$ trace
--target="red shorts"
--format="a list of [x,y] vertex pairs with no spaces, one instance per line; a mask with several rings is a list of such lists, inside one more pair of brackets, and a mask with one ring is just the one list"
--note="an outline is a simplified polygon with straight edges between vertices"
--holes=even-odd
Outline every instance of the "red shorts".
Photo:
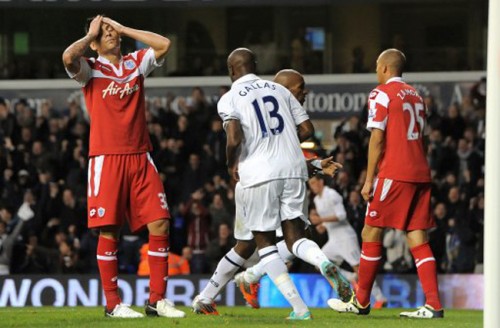
[[404,231],[421,230],[425,230],[435,226],[435,222],[431,215],[430,203],[431,195],[431,183],[417,183],[405,182],[382,178],[375,181],[373,200],[368,205],[365,220],[365,224],[376,227],[389,227]]
[[139,154],[105,155],[91,157],[89,161],[88,184],[88,227],[92,228],[113,225],[123,225],[125,219],[128,220],[131,231],[139,230],[149,223],[162,219],[166,219],[170,217],[166,198],[162,182],[155,166],[148,152]]

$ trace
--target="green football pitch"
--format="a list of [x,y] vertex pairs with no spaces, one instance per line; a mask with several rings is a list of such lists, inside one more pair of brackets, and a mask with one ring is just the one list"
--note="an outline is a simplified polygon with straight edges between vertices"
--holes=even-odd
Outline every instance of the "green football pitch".
[[340,314],[327,309],[312,309],[313,321],[289,322],[284,319],[289,313],[288,309],[274,309],[269,308],[257,310],[244,307],[222,307],[218,308],[221,316],[207,316],[193,314],[188,307],[178,307],[188,313],[187,317],[182,319],[158,318],[126,319],[120,319],[104,318],[102,307],[65,307],[61,308],[49,307],[0,308],[0,327],[107,327],[135,327],[139,328],[152,327],[198,327],[202,328],[215,327],[223,328],[228,327],[325,327],[334,328],[338,327],[353,328],[381,328],[400,327],[404,328],[423,327],[427,328],[440,327],[466,328],[482,327],[483,311],[451,310],[446,310],[444,319],[429,320],[398,318],[401,309],[391,309],[373,310],[369,316],[357,316],[350,314]]

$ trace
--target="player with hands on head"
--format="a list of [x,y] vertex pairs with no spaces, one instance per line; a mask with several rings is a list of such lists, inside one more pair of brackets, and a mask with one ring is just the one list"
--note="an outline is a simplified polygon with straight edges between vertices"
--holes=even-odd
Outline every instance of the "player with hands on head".
[[[100,228],[97,250],[97,261],[106,300],[105,316],[117,318],[135,318],[145,316],[121,302],[118,290],[118,270],[117,253],[120,228],[127,219],[131,230],[135,232],[147,227],[149,234],[148,262],[151,269],[150,280],[150,296],[146,304],[146,314],[150,316],[184,317],[185,313],[176,309],[171,301],[165,298],[166,286],[168,275],[169,221],[170,216],[167,202],[161,179],[149,153],[153,149],[146,124],[144,79],[157,67],[161,66],[170,46],[170,40],[158,34],[125,26],[108,17],[98,15],[88,21],[86,27],[86,35],[69,46],[64,52],[62,58],[68,75],[81,84],[90,120],[88,196],[88,228]],[[121,53],[121,36],[133,38],[149,47],[125,55]],[[84,53],[89,47],[98,54],[97,58],[85,58]]]
[[431,183],[430,169],[427,161],[423,137],[425,121],[425,106],[422,98],[415,89],[402,80],[406,59],[403,53],[396,49],[387,49],[378,56],[376,72],[379,85],[369,94],[368,105],[368,120],[367,127],[371,132],[368,153],[368,163],[366,177],[361,193],[368,205],[362,236],[363,242],[359,270],[358,286],[355,297],[349,302],[333,299],[327,301],[330,307],[340,312],[347,312],[365,315],[370,313],[370,294],[382,256],[382,242],[384,227],[405,231],[408,243],[416,264],[418,274],[426,300],[426,304],[414,312],[402,312],[399,316],[428,319],[433,318],[444,318],[444,312],[440,301],[436,271],[436,262],[428,242],[428,236],[426,230],[436,225],[430,213]]

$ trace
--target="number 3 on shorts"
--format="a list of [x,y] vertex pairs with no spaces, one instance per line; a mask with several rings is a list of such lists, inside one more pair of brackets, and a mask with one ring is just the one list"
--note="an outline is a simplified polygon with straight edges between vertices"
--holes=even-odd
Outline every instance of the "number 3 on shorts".
[[168,209],[168,206],[166,198],[166,194],[164,193],[158,193],[158,196],[160,200],[160,207],[163,209]]

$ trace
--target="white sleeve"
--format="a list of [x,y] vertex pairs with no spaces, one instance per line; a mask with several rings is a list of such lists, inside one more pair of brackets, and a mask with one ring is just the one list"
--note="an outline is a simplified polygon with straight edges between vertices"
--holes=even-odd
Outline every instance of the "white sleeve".
[[139,67],[139,72],[145,77],[149,75],[154,69],[163,65],[164,61],[164,59],[163,59],[159,62],[157,62],[153,48],[149,48],[147,49],[143,49],[139,50],[134,53],[134,56],[136,56],[142,53],[144,53],[143,54]]
[[367,128],[370,132],[374,128],[382,130],[385,130],[387,125],[388,112],[388,108],[390,100],[388,95],[384,91],[377,89],[373,89],[369,96],[368,103],[368,117]]
[[71,78],[78,82],[82,87],[85,86],[92,76],[92,70],[86,59],[84,57],[80,57],[80,68],[79,72],[75,74],[70,72],[65,66],[65,68],[66,72],[70,78]]
[[305,110],[302,106],[291,93],[289,93],[290,109],[295,122],[296,126],[300,125],[303,121],[309,120],[309,116]]
[[225,94],[219,101],[217,106],[218,108],[218,113],[223,122],[224,130],[226,127],[226,125],[228,121],[233,120],[240,120],[240,116],[234,105],[233,101],[227,95],[229,94]]
[[339,219],[337,220],[342,221],[346,220],[347,217],[345,208],[343,204],[343,200],[341,196],[335,191],[333,192],[335,192],[333,200],[334,204],[334,208],[335,216]]

